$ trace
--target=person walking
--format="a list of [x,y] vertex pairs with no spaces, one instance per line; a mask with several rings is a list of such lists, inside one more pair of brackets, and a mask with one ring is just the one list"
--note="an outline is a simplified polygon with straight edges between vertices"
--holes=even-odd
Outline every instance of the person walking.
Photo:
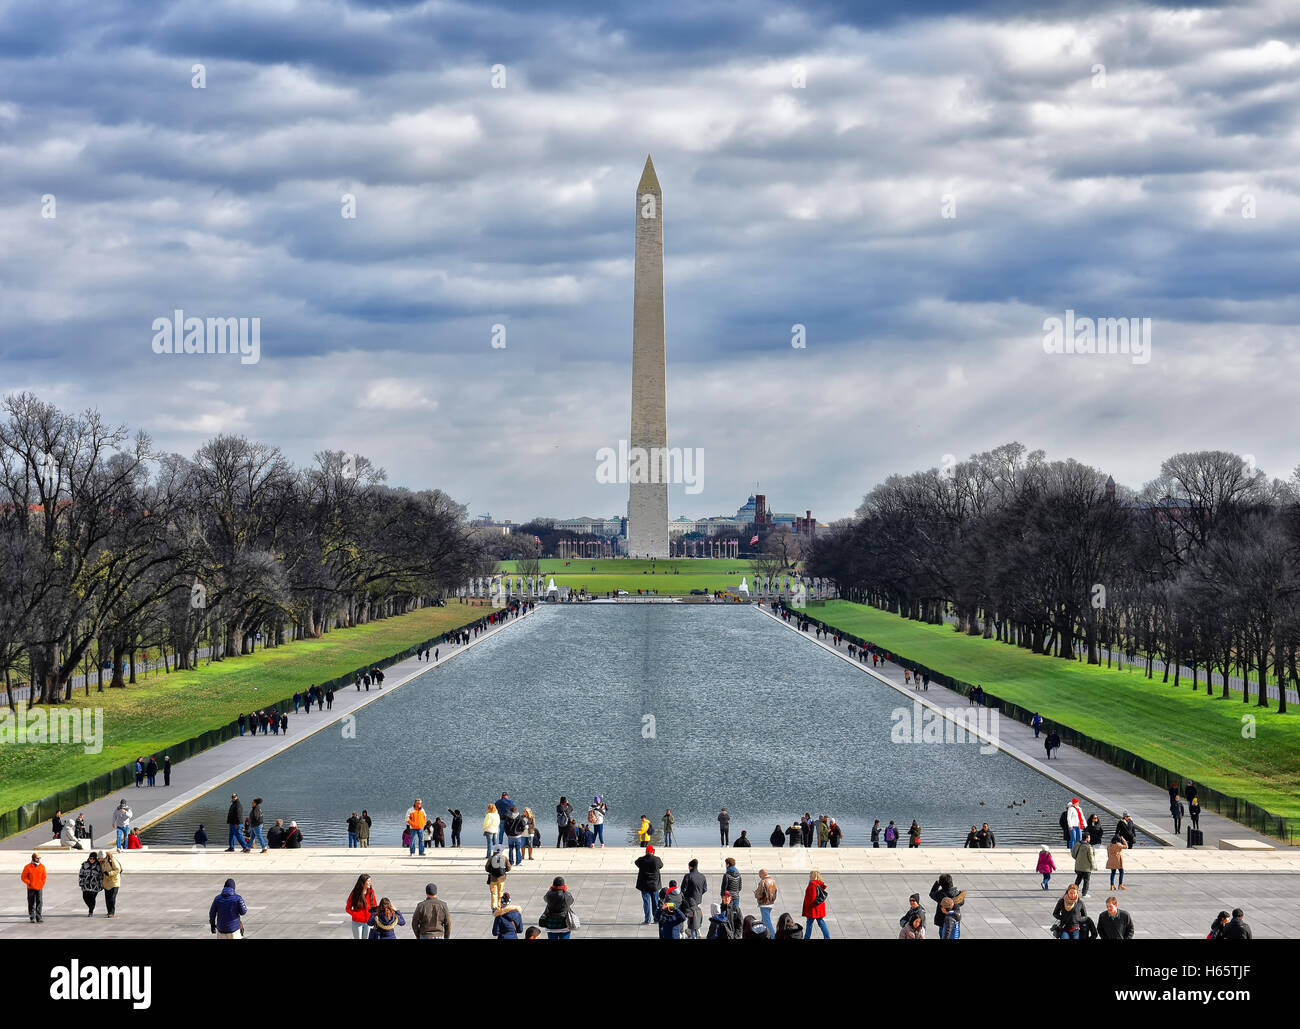
[[80,867],[78,877],[78,883],[84,901],[88,909],[88,916],[93,916],[98,895],[103,888],[102,872],[96,851],[90,851],[86,860]]
[[397,928],[407,925],[406,921],[400,911],[394,906],[389,898],[385,897],[380,899],[378,907],[372,913],[369,921],[370,931],[369,939],[397,939]]
[[99,852],[99,863],[104,894],[106,914],[109,919],[115,917],[117,899],[122,877],[123,867],[115,853]]
[[345,911],[351,919],[351,933],[353,939],[364,940],[368,938],[368,924],[372,915],[378,904],[370,875],[360,874],[345,904]]
[[171,771],[171,763],[169,755],[165,755],[163,760],[162,769],[164,780],[164,787],[170,787]]
[[812,930],[815,923],[820,928],[824,939],[830,938],[825,920],[828,889],[817,871],[811,871],[803,898],[802,915],[806,922],[804,939],[811,939]]
[[39,853],[33,852],[29,863],[23,867],[20,878],[26,888],[29,919],[31,923],[43,923],[43,892],[47,879],[47,869],[42,863]]
[[237,794],[232,793],[230,805],[227,814],[228,838],[228,845],[226,852],[234,852],[237,842],[242,852],[247,853],[252,849],[246,845],[242,833],[242,825],[244,818],[243,806]]
[[221,892],[214,898],[209,911],[210,932],[224,939],[244,939],[243,917],[249,912],[243,899],[236,891],[236,884],[234,878],[227,878]]
[[501,897],[504,891],[507,874],[512,866],[502,848],[498,844],[486,862],[485,867],[490,895],[490,906],[493,911],[501,906]]
[[496,939],[518,939],[523,934],[524,930],[521,908],[511,903],[510,893],[502,893],[500,906],[494,910],[494,916],[491,933]]
[[573,930],[579,925],[574,906],[574,896],[569,892],[563,877],[557,876],[553,881],[552,886],[544,896],[544,912],[539,921],[539,926],[547,930],[548,939],[570,939]]
[[688,871],[683,878],[680,888],[682,896],[682,910],[687,918],[687,936],[692,939],[699,939],[699,931],[703,921],[703,899],[707,893],[707,881],[704,875],[698,871],[698,860],[690,859],[688,866]]
[[1040,850],[1036,866],[1036,872],[1042,876],[1042,887],[1044,891],[1048,890],[1051,876],[1057,867],[1048,846],[1043,845]]
[[1086,917],[1086,909],[1077,886],[1072,884],[1067,887],[1064,896],[1057,901],[1053,913],[1056,925],[1057,938],[1079,940],[1082,920]]
[[717,817],[720,832],[721,844],[724,847],[729,845],[730,815],[724,806]]
[[412,930],[417,939],[450,939],[452,934],[451,920],[448,906],[437,897],[437,885],[431,882],[425,887],[425,899],[416,906],[411,923]]
[[1105,903],[1106,909],[1097,920],[1097,933],[1099,939],[1134,939],[1135,929],[1131,918],[1128,913],[1119,909],[1117,898],[1112,896],[1107,898]]
[[260,843],[261,853],[266,853],[268,848],[263,832],[263,824],[264,818],[261,806],[263,802],[263,798],[257,797],[253,801],[249,814],[249,818],[251,834],[251,842]]
[[1174,827],[1173,831],[1176,836],[1181,834],[1181,824],[1185,813],[1184,806],[1175,794],[1172,798],[1170,804],[1170,813]]
[[636,889],[642,894],[643,908],[643,925],[648,925],[658,921],[660,906],[658,896],[661,885],[662,860],[656,856],[653,845],[648,845],[644,853],[633,862],[637,868]]
[[1091,874],[1095,869],[1095,856],[1093,848],[1088,840],[1082,839],[1073,846],[1071,853],[1074,860],[1074,866],[1076,874],[1075,885],[1081,886],[1081,897],[1087,897]]
[[1118,888],[1122,890],[1128,889],[1124,884],[1124,875],[1123,852],[1128,847],[1122,837],[1115,835],[1108,846],[1106,867],[1110,872],[1110,882],[1109,889],[1113,892],[1116,888],[1116,873],[1118,873]]
[[663,835],[663,839],[665,847],[671,847],[673,844],[673,831],[675,824],[675,819],[670,809],[666,809],[665,813],[662,819]]
[[482,832],[485,838],[486,852],[487,856],[491,857],[493,850],[494,838],[498,831],[500,823],[500,817],[495,804],[489,804],[482,825]]
[[133,817],[133,811],[123,798],[115,810],[113,816],[113,822],[116,838],[115,849],[120,852],[126,849],[128,838],[130,834],[130,828]]
[[1043,722],[1041,715],[1036,711],[1030,721],[1034,731],[1034,738],[1037,739],[1040,737],[1040,732]]
[[775,927],[772,921],[771,913],[776,901],[778,893],[778,887],[775,879],[771,877],[766,869],[759,869],[759,883],[754,892],[755,899],[759,907],[762,922],[767,928],[770,938],[775,938]]
[[1086,821],[1079,804],[1079,799],[1076,797],[1071,799],[1070,803],[1063,812],[1065,829],[1068,833],[1067,843],[1072,853],[1076,844],[1082,839]]

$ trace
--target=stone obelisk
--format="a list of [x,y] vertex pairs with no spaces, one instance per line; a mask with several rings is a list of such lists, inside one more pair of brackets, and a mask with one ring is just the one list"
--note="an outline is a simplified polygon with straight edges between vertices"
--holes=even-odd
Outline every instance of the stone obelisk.
[[669,521],[667,467],[665,319],[663,272],[662,195],[652,162],[648,156],[637,188],[634,269],[633,356],[630,436],[628,530],[628,556],[668,558]]

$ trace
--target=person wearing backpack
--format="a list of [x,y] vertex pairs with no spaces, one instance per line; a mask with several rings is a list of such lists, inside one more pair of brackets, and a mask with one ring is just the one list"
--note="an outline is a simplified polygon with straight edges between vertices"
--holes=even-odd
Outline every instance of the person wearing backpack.
[[490,894],[491,909],[495,911],[502,906],[501,898],[504,891],[506,877],[512,866],[510,862],[500,846],[496,846],[493,853],[486,863],[485,868]]
[[571,820],[572,810],[572,805],[567,801],[567,797],[562,796],[556,807],[557,837],[557,848],[565,847],[566,830]]
[[598,794],[590,806],[588,814],[588,823],[595,838],[599,841],[600,847],[604,849],[603,827],[608,811],[608,806]]
[[722,911],[721,905],[715,903],[710,905],[709,927],[706,934],[705,939],[709,940],[720,939],[732,939],[733,937],[730,924],[726,913]]
[[772,922],[771,914],[778,892],[778,887],[775,880],[768,873],[767,869],[760,869],[759,873],[760,881],[754,892],[755,899],[759,907],[762,922],[767,928],[770,939],[775,937],[775,927]]
[[523,814],[516,809],[512,808],[508,816],[502,819],[508,841],[508,859],[512,865],[523,861],[523,853],[525,836],[527,832],[527,820]]
[[896,848],[898,839],[898,830],[893,820],[890,821],[884,831],[884,836],[886,847],[892,849]]
[[820,927],[824,939],[830,938],[825,919],[828,890],[817,871],[811,871],[803,899],[802,914],[806,922],[804,938],[810,940],[814,923]]

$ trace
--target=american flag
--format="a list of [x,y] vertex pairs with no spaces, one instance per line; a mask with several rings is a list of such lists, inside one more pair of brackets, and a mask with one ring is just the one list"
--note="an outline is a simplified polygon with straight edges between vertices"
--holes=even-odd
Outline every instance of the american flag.
[[759,536],[756,534],[752,536],[749,545],[753,546],[758,544],[759,540]]
[[537,545],[541,546],[542,542],[538,536],[534,534],[534,540]]

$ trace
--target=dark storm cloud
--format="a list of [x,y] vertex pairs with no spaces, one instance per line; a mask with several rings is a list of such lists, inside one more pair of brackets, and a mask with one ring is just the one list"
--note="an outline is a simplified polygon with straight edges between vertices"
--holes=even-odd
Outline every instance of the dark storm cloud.
[[[1279,470],[1296,463],[1300,446],[1271,422],[1297,361],[1299,15],[1281,2],[1236,7],[1073,3],[790,4],[576,3],[229,2],[109,3],[8,5],[0,19],[0,273],[0,380],[76,408],[94,402],[118,420],[135,416],[169,448],[184,450],[224,427],[280,442],[300,460],[326,445],[370,453],[403,484],[436,484],[497,515],[612,513],[624,502],[594,484],[592,452],[626,434],[634,187],[647,151],[653,151],[664,192],[672,440],[708,449],[705,496],[673,499],[675,515],[729,511],[765,477],[777,508],[846,514],[877,477],[1016,438],[1107,467],[1136,486],[1174,449],[1238,446]],[[1152,367],[1054,360],[1041,350],[1042,320],[1068,308],[1098,317],[1150,317],[1159,325]],[[252,369],[152,354],[150,324],[178,307],[195,316],[260,316],[264,359]],[[1196,422],[1155,418],[1152,389],[1172,390],[1212,411]],[[1058,428],[1061,411],[1098,422],[1084,439]],[[750,415],[775,428],[756,450]],[[791,325],[806,326],[808,350],[790,349]],[[42,195],[57,196],[58,219],[40,218]],[[207,89],[191,89],[192,64],[206,66]],[[495,324],[508,328],[506,349],[488,346]],[[493,64],[506,66],[507,88],[490,87]],[[357,219],[340,217],[344,194],[356,197]]]

